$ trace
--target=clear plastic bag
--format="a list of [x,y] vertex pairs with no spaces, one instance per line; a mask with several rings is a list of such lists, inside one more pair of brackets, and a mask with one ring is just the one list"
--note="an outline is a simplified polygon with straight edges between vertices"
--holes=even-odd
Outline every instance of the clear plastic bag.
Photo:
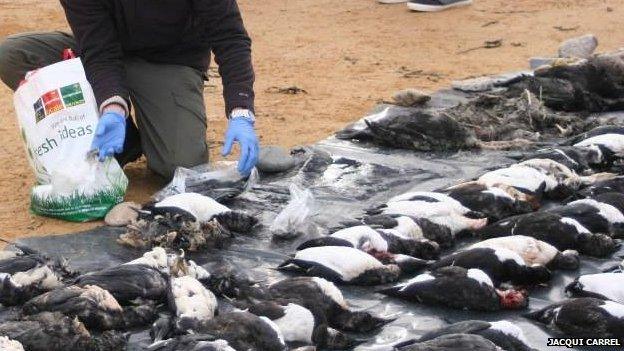
[[270,230],[274,238],[283,239],[290,239],[304,235],[308,235],[318,230],[316,226],[310,219],[314,210],[315,200],[311,191],[293,183],[289,186],[290,194],[290,199],[288,203],[280,213],[276,217],[271,225]]
[[236,197],[253,186],[258,181],[258,171],[254,168],[248,177],[241,176],[237,169],[236,162],[224,161],[213,164],[205,164],[190,168],[178,167],[175,172],[172,181],[166,186],[152,196],[153,200],[160,201],[169,196],[181,193],[192,192],[208,196],[220,202]]

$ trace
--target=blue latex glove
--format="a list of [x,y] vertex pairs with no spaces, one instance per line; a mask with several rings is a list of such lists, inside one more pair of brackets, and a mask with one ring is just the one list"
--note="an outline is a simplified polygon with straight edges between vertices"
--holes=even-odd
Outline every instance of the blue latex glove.
[[258,160],[259,150],[259,143],[254,129],[254,125],[252,121],[246,118],[238,117],[234,117],[229,120],[228,127],[225,134],[225,142],[222,150],[222,154],[224,157],[230,154],[232,149],[233,144],[236,140],[239,144],[241,153],[238,165],[238,171],[241,175],[245,176],[249,175],[252,170],[255,166]]
[[103,162],[107,157],[112,156],[116,153],[118,154],[122,152],[126,133],[126,118],[122,115],[116,112],[105,112],[100,118],[96,129],[94,138],[91,147],[92,150],[98,150],[98,155],[99,161]]

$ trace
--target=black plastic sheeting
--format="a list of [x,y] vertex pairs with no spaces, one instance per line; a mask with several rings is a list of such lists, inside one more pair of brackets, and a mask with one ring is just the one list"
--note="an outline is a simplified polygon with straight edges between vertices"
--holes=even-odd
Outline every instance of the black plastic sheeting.
[[[301,168],[289,173],[263,177],[254,188],[227,204],[235,209],[242,209],[259,217],[263,225],[253,237],[238,237],[221,249],[212,249],[187,255],[203,265],[230,263],[240,270],[268,283],[284,278],[283,274],[273,269],[294,251],[294,247],[310,237],[300,237],[290,241],[273,241],[268,229],[274,217],[285,205],[289,198],[288,185],[294,181],[311,189],[316,199],[316,214],[311,218],[321,230],[338,225],[340,221],[360,216],[363,209],[383,202],[392,196],[411,190],[432,190],[476,177],[487,170],[518,162],[506,156],[510,153],[492,151],[424,154],[401,150],[392,150],[338,140],[331,138],[315,145],[312,159]],[[432,307],[406,302],[374,293],[379,287],[340,286],[354,309],[364,309],[381,316],[397,319],[370,337],[368,342],[359,346],[356,350],[389,350],[398,342],[419,336],[430,330],[463,320],[474,319],[493,321],[506,319],[521,327],[532,347],[541,350],[570,350],[565,348],[546,346],[547,338],[555,335],[543,327],[523,318],[520,312],[483,313]],[[123,229],[102,227],[91,231],[76,234],[22,239],[20,242],[45,252],[66,257],[74,268],[87,272],[123,263],[140,256],[143,252],[119,246],[115,241]],[[610,261],[584,257],[579,272],[557,271],[548,287],[538,288],[530,292],[530,309],[537,309],[566,298],[563,291],[564,286],[580,274],[595,273],[618,263],[617,258],[624,254],[622,249]],[[146,331],[135,331],[132,336],[130,350],[139,350],[149,342]],[[437,98],[443,103],[454,103],[463,98],[458,95],[448,94]],[[464,242],[458,245],[455,250],[470,243]]]

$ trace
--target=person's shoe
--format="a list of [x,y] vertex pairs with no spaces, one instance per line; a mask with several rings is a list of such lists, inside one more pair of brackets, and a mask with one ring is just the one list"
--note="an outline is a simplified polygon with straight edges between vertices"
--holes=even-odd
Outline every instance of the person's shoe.
[[384,4],[388,4],[403,3],[408,2],[408,0],[378,0],[378,2]]
[[407,7],[411,10],[416,11],[427,12],[431,12],[440,11],[455,7],[471,5],[472,0],[411,0],[407,3]]

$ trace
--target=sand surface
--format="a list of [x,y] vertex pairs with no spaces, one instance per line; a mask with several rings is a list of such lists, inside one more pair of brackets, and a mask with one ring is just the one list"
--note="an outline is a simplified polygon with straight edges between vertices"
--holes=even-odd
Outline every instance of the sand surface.
[[[409,13],[404,4],[382,5],[373,0],[261,0],[239,0],[246,24],[254,42],[254,60],[257,77],[256,87],[259,135],[263,144],[279,144],[287,147],[319,140],[364,115],[378,101],[388,99],[395,90],[412,87],[430,91],[448,85],[452,80],[505,71],[526,69],[528,57],[553,55],[562,39],[593,32],[599,39],[599,51],[613,50],[624,46],[624,3],[618,0],[476,0],[473,6],[435,14]],[[10,89],[0,86],[0,236],[7,238],[75,232],[97,226],[102,222],[76,224],[31,215],[28,210],[30,189],[34,181],[17,128]],[[0,0],[0,38],[14,33],[30,31],[67,30],[67,25],[58,0]],[[214,79],[206,84],[205,95],[210,123],[208,137],[211,141],[213,160],[222,159],[217,154],[223,139],[224,122],[220,82]],[[143,202],[163,183],[145,169],[144,160],[126,167],[131,183],[126,199]],[[306,91],[297,95],[276,93],[278,89],[295,86]],[[473,49],[493,40],[502,40],[502,46],[491,49]]]

